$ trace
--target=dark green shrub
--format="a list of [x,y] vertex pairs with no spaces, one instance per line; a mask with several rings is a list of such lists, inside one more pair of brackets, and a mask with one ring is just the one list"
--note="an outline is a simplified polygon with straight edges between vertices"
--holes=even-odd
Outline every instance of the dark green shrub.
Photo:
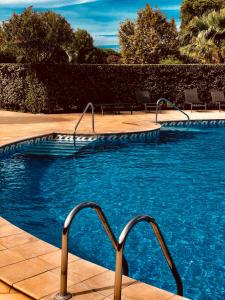
[[45,109],[48,110],[48,107],[45,107],[46,99],[48,99],[48,96],[46,88],[43,83],[38,80],[35,73],[30,73],[32,74],[27,75],[25,79],[26,87],[25,94],[24,109],[27,111],[34,113],[39,113],[44,111]]
[[184,102],[184,89],[197,87],[199,92],[200,98],[205,101],[210,101],[210,89],[214,89],[225,90],[225,65],[151,65],[78,65],[60,64],[44,65],[8,64],[0,64],[0,108],[22,111],[41,112],[54,112],[59,109],[63,109],[67,111],[77,105],[81,111],[88,102],[99,103],[127,102],[134,103],[136,100],[135,91],[141,89],[150,91],[151,100],[155,101],[162,97],[168,98],[170,100]]

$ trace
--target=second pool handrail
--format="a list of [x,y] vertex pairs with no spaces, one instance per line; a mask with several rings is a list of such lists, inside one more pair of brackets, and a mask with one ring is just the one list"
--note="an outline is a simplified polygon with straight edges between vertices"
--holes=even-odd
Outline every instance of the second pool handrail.
[[76,134],[77,128],[78,128],[80,123],[83,118],[89,107],[91,108],[92,116],[92,132],[94,135],[95,131],[95,127],[94,112],[95,109],[93,103],[91,102],[89,102],[86,106],[82,114],[79,119],[74,128],[74,137]]
[[171,105],[172,105],[172,107],[179,111],[184,115],[186,116],[188,121],[190,120],[190,119],[189,115],[179,108],[172,102],[167,99],[163,98],[161,98],[157,101],[156,108],[156,125],[158,122],[158,116],[160,105],[163,102],[167,103]]
[[177,270],[163,236],[154,218],[147,215],[141,215],[134,218],[126,225],[121,234],[117,245],[116,266],[115,275],[114,296],[114,300],[121,300],[122,282],[122,262],[123,252],[127,237],[132,229],[137,223],[144,222],[150,223],[157,238],[168,265],[175,279],[177,287],[177,294],[183,297],[183,286],[181,278]]

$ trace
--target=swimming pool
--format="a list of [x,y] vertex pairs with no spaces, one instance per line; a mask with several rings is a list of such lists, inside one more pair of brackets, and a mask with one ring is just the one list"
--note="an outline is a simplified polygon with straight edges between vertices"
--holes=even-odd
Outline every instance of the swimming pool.
[[[197,129],[191,128],[187,130],[162,130],[158,141],[146,143],[132,143],[122,146],[102,146],[97,149],[83,152],[72,158],[61,159],[37,158],[18,156],[0,159],[0,215],[22,228],[39,237],[58,246],[61,244],[61,230],[64,219],[70,210],[78,203],[88,200],[94,201],[101,205],[117,238],[128,221],[138,214],[149,214],[156,219],[163,233],[183,281],[185,296],[194,299],[224,299],[225,253],[225,128]],[[130,275],[135,278],[171,291],[176,293],[176,286],[149,225],[138,224],[127,240],[125,252],[130,268]],[[115,260],[114,251],[104,232],[96,215],[91,211],[82,211],[71,231],[70,251],[84,258],[113,269]]]

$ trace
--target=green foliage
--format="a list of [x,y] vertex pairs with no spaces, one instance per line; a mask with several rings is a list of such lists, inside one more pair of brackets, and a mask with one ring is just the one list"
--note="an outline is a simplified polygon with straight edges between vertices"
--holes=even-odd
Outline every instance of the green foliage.
[[[82,50],[81,50],[79,55],[77,59],[76,58],[76,63],[83,64],[98,64],[117,63],[120,59],[120,54],[117,52],[111,49],[104,49],[95,47],[85,48]],[[112,57],[113,55],[114,59]],[[111,56],[111,61],[110,59]],[[109,61],[108,59],[109,57]]]
[[12,62],[16,62],[16,59],[15,54],[12,48],[9,47],[6,42],[4,36],[4,32],[2,27],[0,24],[0,63],[4,62],[8,62],[8,63]]
[[107,63],[107,57],[111,55],[119,55],[116,51],[109,49],[100,49],[93,46],[93,38],[86,30],[80,29],[73,31],[68,22],[61,16],[50,11],[46,12],[36,12],[32,10],[32,7],[28,7],[22,14],[14,14],[9,21],[3,22],[2,27],[0,24],[0,62],[14,62],[16,61],[22,63],[64,63],[81,64],[85,63],[96,64],[103,64]]
[[83,63],[92,64],[103,64],[105,63],[106,55],[104,51],[102,49],[98,48],[92,48],[90,51],[86,52]]
[[43,83],[39,81],[35,73],[30,73],[30,74],[26,76],[25,80],[26,92],[25,96],[24,109],[32,113],[39,113],[43,111],[44,111],[45,105],[45,101],[48,97],[46,88],[43,84]]
[[147,65],[94,65],[46,64],[43,69],[43,65],[15,64],[0,64],[0,108],[15,110],[37,112],[44,111],[52,112],[77,106],[83,108],[87,102],[91,100],[94,104],[99,103],[106,103],[119,102],[132,103],[136,100],[135,93],[136,90],[149,90],[152,101],[156,101],[161,97],[165,97],[169,99],[183,103],[184,99],[183,90],[190,88],[197,87],[199,92],[200,98],[205,101],[210,101],[210,90],[215,89],[224,90],[225,74],[225,65]]
[[150,5],[146,5],[145,9],[139,11],[137,19],[133,22],[127,20],[121,24],[119,32],[119,38],[121,49],[122,61],[125,63],[149,64],[153,63],[157,63],[164,58],[170,55],[177,55],[179,52],[178,41],[177,36],[178,36],[174,20],[168,22],[163,14],[158,10],[155,11],[151,9]]
[[91,35],[85,30],[81,29],[77,29],[73,34],[72,42],[70,44],[68,48],[68,52],[70,57],[70,61],[73,63],[84,63],[85,61],[85,57],[88,52],[93,49],[93,39]]
[[184,29],[188,24],[194,17],[200,17],[204,14],[208,14],[210,12],[215,10],[216,11],[220,10],[221,8],[225,8],[225,1],[223,0],[183,0],[181,8],[181,29]]
[[166,64],[164,65],[173,64],[171,65],[178,64],[183,64],[183,61],[178,58],[174,56],[169,56],[165,58],[160,61],[160,64]]
[[122,63],[135,63],[135,59],[134,54],[136,50],[135,43],[135,22],[133,22],[128,19],[121,23],[119,33],[119,41],[121,48]]
[[120,56],[120,53],[112,49],[108,48],[105,48],[101,50],[107,55],[107,56],[112,55]]
[[121,59],[119,55],[109,55],[106,60],[107,64],[120,64],[121,63]]
[[184,55],[185,54],[190,57],[197,59],[201,63],[225,63],[225,9],[218,11],[219,12],[214,11],[210,13],[199,18],[195,17],[188,25],[185,30],[180,36],[182,46],[181,51]]
[[2,26],[0,24],[0,51],[3,50],[5,45],[4,34]]
[[22,75],[24,68],[18,68],[14,64],[10,65],[0,65],[0,83],[1,81],[0,88],[0,107],[5,109],[19,110],[23,110],[24,106],[23,104],[25,85],[24,79]]
[[59,51],[65,50],[68,45],[72,40],[72,30],[68,22],[61,16],[51,11],[43,12],[34,12],[31,7],[25,10],[21,15],[14,13],[9,21],[3,23],[2,29],[3,29],[4,40],[10,48],[14,49],[17,57],[22,61],[32,63],[52,62],[53,59]]
[[0,51],[0,63],[14,63],[16,62],[16,58],[13,53],[12,53],[9,51],[3,50],[5,51]]
[[121,62],[121,57],[120,53],[112,49],[108,49],[107,48],[103,49],[100,49],[103,51],[104,57],[104,63],[111,64],[120,64]]

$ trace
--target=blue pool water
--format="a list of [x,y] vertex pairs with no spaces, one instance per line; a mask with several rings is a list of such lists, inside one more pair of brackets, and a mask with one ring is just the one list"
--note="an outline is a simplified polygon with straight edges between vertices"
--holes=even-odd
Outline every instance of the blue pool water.
[[[64,219],[71,209],[80,202],[89,200],[94,201],[101,205],[117,238],[129,220],[138,214],[149,214],[156,219],[164,235],[172,255],[183,280],[185,296],[194,299],[225,299],[224,279],[225,275],[225,128],[183,131],[162,131],[159,139],[155,142],[139,144],[132,143],[125,146],[109,146],[81,154],[69,159],[32,158],[19,156],[0,160],[0,215],[33,234],[57,246],[61,245],[61,230]],[[139,280],[176,292],[175,283],[149,225],[139,223],[128,238],[125,253],[130,266],[130,275]],[[71,231],[70,251],[80,256],[114,270],[115,255],[96,215],[90,209],[80,213]]]

